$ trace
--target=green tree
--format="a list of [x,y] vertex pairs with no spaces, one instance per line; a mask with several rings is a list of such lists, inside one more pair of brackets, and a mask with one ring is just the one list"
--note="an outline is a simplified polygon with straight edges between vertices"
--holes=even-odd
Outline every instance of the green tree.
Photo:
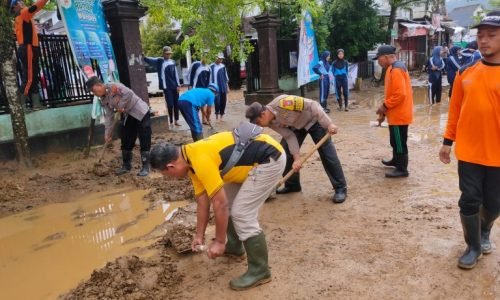
[[[172,19],[181,22],[184,38],[181,46],[183,51],[190,49],[194,49],[194,55],[199,57],[201,53],[206,53],[210,58],[215,57],[216,54],[225,50],[226,46],[230,45],[232,49],[231,53],[233,57],[242,55],[244,57],[253,50],[250,44],[244,39],[244,35],[241,29],[241,22],[242,18],[259,7],[263,10],[270,10],[276,5],[277,1],[257,0],[141,0],[142,4],[149,7],[149,15],[152,22],[158,24],[165,23],[170,24]],[[292,5],[300,8],[299,13],[303,9],[309,9],[313,15],[318,12],[319,7],[315,0],[310,0],[284,1],[280,1],[282,5]]]
[[428,0],[389,0],[390,8],[390,13],[388,22],[387,26],[386,37],[386,42],[389,44],[391,40],[391,31],[393,28],[395,21],[396,17],[396,13],[399,8],[407,7],[413,4],[423,3]]
[[14,49],[15,45],[13,39],[13,21],[12,17],[7,11],[5,1],[2,0],[0,8],[0,71],[1,75],[0,77],[3,82],[6,91],[9,107],[16,151],[16,158],[23,167],[31,168],[32,165],[28,142],[28,135],[23,107],[21,103],[20,96],[17,85],[16,76],[16,59]]
[[161,56],[163,51],[162,50],[164,46],[171,46],[174,52],[173,59],[179,59],[181,54],[179,55],[180,51],[180,47],[177,43],[176,39],[176,35],[172,29],[174,27],[171,25],[163,24],[159,24],[148,22],[140,28],[141,34],[141,40],[143,51],[146,56]]
[[372,49],[375,44],[384,40],[384,30],[380,27],[381,20],[377,13],[373,0],[354,0],[350,1],[336,0],[326,2],[326,12],[324,20],[329,25],[330,33],[327,40],[328,48],[333,50],[341,48],[345,50],[345,54],[347,58],[357,61],[366,59],[366,51]]

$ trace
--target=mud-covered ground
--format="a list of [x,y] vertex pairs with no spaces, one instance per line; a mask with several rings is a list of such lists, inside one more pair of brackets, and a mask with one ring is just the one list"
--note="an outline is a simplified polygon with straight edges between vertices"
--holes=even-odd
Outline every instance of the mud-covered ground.
[[[348,183],[348,200],[339,206],[330,201],[333,192],[317,154],[313,155],[301,173],[302,192],[291,195],[279,195],[261,208],[260,220],[267,237],[270,264],[273,277],[271,283],[243,292],[230,291],[228,281],[246,271],[246,263],[224,258],[209,260],[205,254],[179,254],[189,242],[189,235],[194,231],[195,213],[194,203],[182,210],[167,224],[159,224],[159,228],[168,228],[170,232],[150,246],[156,254],[146,257],[121,257],[89,275],[89,279],[61,297],[67,299],[370,299],[500,299],[500,250],[495,246],[493,253],[482,258],[475,269],[466,272],[455,267],[457,258],[465,248],[456,204],[459,196],[456,162],[445,166],[440,163],[437,156],[446,119],[448,101],[431,107],[424,103],[424,90],[415,89],[415,120],[409,131],[410,178],[387,180],[383,174],[390,169],[381,166],[380,159],[391,154],[387,128],[370,127],[369,122],[375,120],[374,109],[382,100],[383,87],[373,88],[365,86],[361,92],[352,92],[350,112],[337,111],[331,100],[331,117],[339,127],[339,134],[333,137]],[[36,169],[28,171],[18,169],[14,162],[0,163],[0,217],[51,203],[71,201],[86,193],[120,187],[132,187],[151,190],[144,201],[150,201],[152,210],[159,199],[176,200],[192,198],[192,190],[187,180],[166,180],[156,174],[147,178],[139,178],[134,175],[139,169],[138,153],[134,154],[134,172],[117,178],[111,173],[99,176],[119,166],[119,141],[105,155],[104,166],[95,167],[101,149],[95,149],[90,159],[83,160],[80,153],[50,154],[36,158]],[[217,130],[230,129],[244,116],[243,92],[231,92],[225,122],[214,123]],[[154,134],[154,142],[165,140],[177,142],[189,141],[189,133],[163,131]],[[497,224],[490,235],[494,243],[500,243],[500,231]],[[313,144],[308,137],[301,153],[306,152]],[[161,106],[161,99],[154,99],[152,103]],[[214,233],[211,225],[207,238]]]

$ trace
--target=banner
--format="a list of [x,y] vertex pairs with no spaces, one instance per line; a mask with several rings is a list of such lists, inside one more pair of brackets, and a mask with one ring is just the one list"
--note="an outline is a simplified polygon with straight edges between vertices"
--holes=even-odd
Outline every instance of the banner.
[[306,84],[312,81],[319,79],[319,75],[313,72],[313,67],[318,63],[319,59],[318,53],[312,21],[312,17],[308,11],[304,11],[302,14],[302,19],[300,25],[299,53],[298,60],[297,73],[298,87]]
[[[107,29],[107,26],[103,11],[101,0],[57,0],[58,5],[64,26],[65,26],[74,57],[86,77],[89,78],[95,75],[94,70],[98,68],[105,83],[110,82],[114,82],[119,80],[118,72],[116,68],[116,61]],[[96,119],[103,112],[97,97],[94,97],[92,111],[92,118]]]
[[118,81],[118,73],[116,66],[114,54],[109,36],[101,2],[101,0],[57,0],[62,19],[65,26],[72,50],[74,56],[87,78],[93,76],[92,61],[96,62],[102,75],[102,79],[106,82]]

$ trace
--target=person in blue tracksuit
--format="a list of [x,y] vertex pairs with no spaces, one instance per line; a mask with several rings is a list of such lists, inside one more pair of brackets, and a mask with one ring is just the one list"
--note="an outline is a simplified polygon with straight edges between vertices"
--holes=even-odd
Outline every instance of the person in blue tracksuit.
[[482,56],[479,50],[478,51],[478,46],[477,41],[473,41],[468,43],[462,52],[462,61],[461,66],[471,65],[476,61],[482,58]]
[[224,56],[221,52],[217,57],[215,63],[210,64],[211,75],[210,82],[218,87],[218,95],[215,101],[215,112],[216,120],[219,120],[219,115],[221,121],[225,112],[227,100],[228,84],[229,79],[227,73],[226,67],[223,63]]
[[196,69],[194,73],[193,86],[195,88],[208,88],[208,87],[210,83],[210,69],[208,65],[206,63],[205,59],[203,58],[200,63],[200,64]]
[[163,49],[163,57],[158,57],[156,58],[144,56],[144,61],[148,64],[156,67],[158,72],[159,88],[163,90],[168,112],[170,127],[172,128],[175,120],[175,126],[181,126],[178,122],[179,118],[178,97],[179,97],[180,83],[175,61],[171,59],[172,51],[171,47],[165,46]]
[[438,46],[433,49],[432,55],[428,62],[428,74],[429,74],[428,78],[430,91],[430,96],[429,94],[431,104],[437,103],[441,103],[442,81],[442,71],[445,67],[445,64],[441,56],[442,48],[441,46]]
[[327,104],[327,100],[329,95],[330,87],[330,83],[332,79],[333,81],[333,76],[331,72],[331,66],[329,62],[330,58],[330,51],[324,51],[321,56],[321,58],[317,65],[313,67],[313,71],[320,76],[319,82],[320,90],[320,95],[319,97],[320,103],[326,113],[329,113],[330,111]]
[[348,82],[348,76],[349,72],[348,67],[348,62],[344,58],[344,49],[337,49],[337,58],[334,62],[332,71],[335,78],[336,88],[336,94],[337,100],[339,104],[339,110],[342,110],[342,93],[344,97],[344,108],[347,113],[348,109],[348,99],[349,95]]
[[194,87],[194,80],[198,67],[202,64],[200,63],[202,62],[197,60],[192,63],[188,70],[188,89],[190,89]]
[[446,72],[448,81],[450,85],[448,96],[451,98],[451,94],[456,73],[461,67],[459,55],[459,53],[458,53],[461,48],[457,46],[450,47],[448,59],[446,61]]
[[210,125],[210,114],[215,102],[215,98],[218,92],[218,87],[214,84],[210,84],[208,88],[193,88],[182,94],[179,99],[179,107],[182,115],[190,128],[193,141],[203,139],[203,127],[199,117],[199,111],[202,110],[202,114]]

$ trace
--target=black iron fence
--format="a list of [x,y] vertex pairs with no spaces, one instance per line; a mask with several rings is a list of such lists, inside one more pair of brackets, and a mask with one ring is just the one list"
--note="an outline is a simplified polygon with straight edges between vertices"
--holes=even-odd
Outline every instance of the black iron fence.
[[[85,90],[85,78],[79,68],[73,57],[67,36],[65,35],[45,35],[39,34],[40,48],[40,58],[39,62],[40,68],[40,73],[34,76],[38,76],[39,90],[43,105],[47,107],[58,107],[71,105],[86,104],[92,102],[92,95]],[[8,113],[8,103],[6,98],[3,80],[0,84],[0,114]],[[18,59],[18,74],[17,78],[20,78],[20,62]]]
[[366,61],[362,62],[358,62],[358,72],[357,77],[362,78],[364,79],[373,77],[374,71],[374,62],[372,61]]

